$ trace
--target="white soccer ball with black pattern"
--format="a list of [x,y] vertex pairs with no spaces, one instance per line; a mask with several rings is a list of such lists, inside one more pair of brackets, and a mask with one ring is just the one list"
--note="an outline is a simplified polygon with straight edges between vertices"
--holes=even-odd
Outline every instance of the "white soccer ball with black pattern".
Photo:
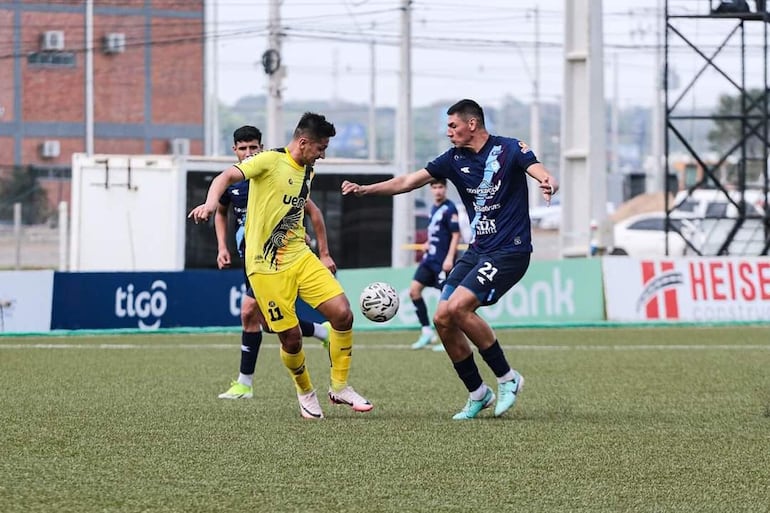
[[397,312],[399,307],[399,297],[397,291],[389,284],[382,282],[374,282],[365,287],[360,296],[360,307],[363,314],[370,320],[377,322],[384,322],[393,318]]

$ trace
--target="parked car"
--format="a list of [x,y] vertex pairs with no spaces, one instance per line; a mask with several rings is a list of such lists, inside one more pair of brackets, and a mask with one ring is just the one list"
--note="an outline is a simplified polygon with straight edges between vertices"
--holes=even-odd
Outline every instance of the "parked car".
[[703,243],[703,235],[694,223],[684,218],[668,218],[672,228],[666,234],[666,215],[662,212],[652,212],[632,216],[616,223],[613,228],[614,244],[609,254],[618,255],[627,255],[640,258],[666,256],[666,241],[668,237],[668,256],[682,256],[692,252],[687,243],[687,239],[697,248]]
[[[738,210],[723,191],[716,189],[696,189],[688,193],[686,190],[677,193],[674,199],[674,207],[670,214],[674,217],[699,219],[734,218],[740,217]],[[744,199],[746,203],[746,215],[754,217],[762,217],[764,210],[764,195],[761,191],[754,189],[747,189],[744,194]],[[741,200],[741,194],[737,191],[728,191],[730,198],[737,203]]]

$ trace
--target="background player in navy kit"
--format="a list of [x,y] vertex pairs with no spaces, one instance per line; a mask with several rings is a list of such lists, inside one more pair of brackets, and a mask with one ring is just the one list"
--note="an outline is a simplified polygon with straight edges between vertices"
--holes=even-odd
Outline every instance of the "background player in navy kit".
[[[241,299],[241,311],[242,333],[240,373],[238,379],[232,382],[230,388],[217,397],[225,399],[253,398],[253,376],[262,339],[262,326],[267,326],[254,298],[254,293],[244,273],[246,290]],[[231,255],[226,242],[228,209],[232,206],[236,224],[236,247],[242,259],[245,253],[244,226],[246,215],[249,183],[245,180],[229,186],[220,199],[214,221],[218,247],[217,264],[219,269],[228,268],[232,264]],[[233,150],[239,162],[249,156],[262,151],[261,134],[260,130],[252,126],[244,126],[237,129],[233,134],[234,141]],[[300,319],[303,336],[315,336],[325,343],[328,336],[328,328],[323,325]]]
[[[435,337],[429,318],[426,305],[421,293],[425,287],[435,287],[440,289],[447,275],[451,270],[455,262],[460,236],[457,209],[453,202],[446,197],[446,179],[433,179],[430,184],[434,202],[432,206],[425,251],[422,260],[415,272],[409,291],[410,297],[415,307],[417,316],[421,326],[421,334],[418,340],[411,345],[412,349],[420,349],[429,345]],[[435,347],[443,349],[442,344]]]
[[527,175],[537,180],[547,203],[558,190],[558,184],[523,141],[489,134],[485,127],[483,110],[475,101],[464,99],[448,108],[447,134],[454,147],[429,162],[424,169],[366,186],[344,181],[341,188],[343,194],[368,195],[393,195],[407,192],[426,184],[434,178],[446,178],[455,185],[466,209],[472,217],[471,224],[472,237],[468,249],[457,262],[444,285],[434,321],[440,337],[458,375],[470,394],[464,408],[453,419],[472,419],[495,401],[495,395],[483,381],[474,360],[469,340],[477,347],[480,355],[496,376],[498,383],[498,395],[494,415],[499,416],[512,407],[523,384],[523,377],[510,367],[493,330],[476,312],[479,307],[494,304],[523,277],[528,267],[532,250],[527,185]]

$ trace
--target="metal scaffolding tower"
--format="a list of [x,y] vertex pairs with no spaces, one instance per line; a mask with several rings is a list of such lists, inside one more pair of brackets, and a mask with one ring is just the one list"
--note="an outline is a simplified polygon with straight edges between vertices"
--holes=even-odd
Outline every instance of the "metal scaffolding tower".
[[[770,243],[770,209],[768,205],[768,160],[770,147],[768,113],[768,32],[770,13],[765,12],[764,2],[756,2],[757,8],[752,12],[737,12],[728,8],[743,2],[699,1],[699,13],[681,9],[671,9],[670,0],[665,1],[665,55],[664,66],[665,116],[666,200],[666,235],[676,232],[687,240],[688,254],[708,256],[723,255],[767,256]],[[682,100],[708,77],[715,77],[729,84],[727,93],[735,100],[706,114],[684,109]],[[678,96],[668,87],[672,76],[671,51],[691,51],[699,69],[690,80],[682,83]],[[710,123],[712,134],[717,130],[722,143],[715,153],[696,149],[702,147],[685,128],[690,123]],[[719,42],[704,45],[697,40],[704,28],[710,39]],[[674,145],[684,147],[686,159],[678,158],[671,152]]]

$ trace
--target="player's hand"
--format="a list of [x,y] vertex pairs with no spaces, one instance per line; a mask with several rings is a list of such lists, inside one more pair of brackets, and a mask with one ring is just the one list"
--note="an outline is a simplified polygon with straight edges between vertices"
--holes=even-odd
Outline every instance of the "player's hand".
[[203,204],[196,207],[188,213],[188,218],[193,219],[196,224],[202,221],[207,221],[213,215],[216,210],[216,205],[212,208],[205,204]]
[[226,248],[218,250],[217,260],[217,264],[219,269],[229,268],[231,264],[231,256],[229,252]]
[[559,189],[559,185],[556,179],[552,176],[548,176],[540,182],[539,186],[542,192],[546,202],[546,205],[550,205],[552,197],[556,194]]
[[337,269],[336,263],[331,256],[327,254],[319,257],[323,265],[328,269],[329,269],[332,274],[336,275]]
[[360,196],[364,194],[364,186],[346,180],[342,182],[341,189],[343,195],[347,195],[351,193],[356,194],[354,195]]

